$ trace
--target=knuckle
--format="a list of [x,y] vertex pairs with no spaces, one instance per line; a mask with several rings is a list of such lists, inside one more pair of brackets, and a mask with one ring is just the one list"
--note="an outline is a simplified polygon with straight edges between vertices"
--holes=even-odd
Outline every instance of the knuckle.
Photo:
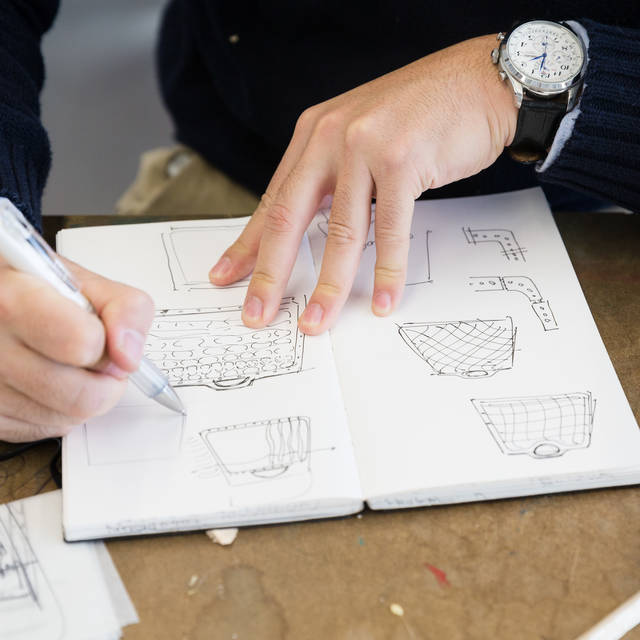
[[371,141],[376,139],[379,133],[377,125],[374,118],[368,114],[357,118],[350,122],[345,131],[345,145],[348,150],[360,149],[368,145]]
[[336,298],[341,297],[343,291],[342,287],[334,283],[326,281],[319,281],[316,288],[316,293],[323,297]]
[[290,233],[294,227],[294,214],[288,206],[282,203],[273,201],[270,206],[265,221],[265,230],[268,232],[280,235]]
[[276,280],[273,275],[263,270],[255,270],[252,276],[252,281],[259,283],[265,284],[269,286],[272,286],[276,284]]
[[317,112],[317,107],[313,106],[304,110],[299,116],[297,120],[295,129],[294,133],[302,133],[306,132],[312,128],[314,124],[318,117]]
[[404,268],[399,266],[393,265],[376,265],[374,269],[374,273],[376,280],[379,279],[395,281],[400,280],[404,280]]
[[315,119],[314,134],[321,139],[335,135],[343,126],[343,116],[340,111],[336,109],[327,111]]
[[358,241],[356,233],[352,225],[347,221],[335,216],[329,218],[327,236],[327,242],[331,243],[335,246],[350,246],[356,244]]
[[398,142],[387,146],[381,156],[382,171],[395,173],[403,169],[407,164],[409,156],[409,150],[408,146]]
[[87,367],[93,365],[99,358],[103,351],[105,342],[104,333],[90,323],[84,323],[74,327],[72,331],[62,332],[59,338],[59,347],[58,351],[61,355],[66,364],[79,367]]

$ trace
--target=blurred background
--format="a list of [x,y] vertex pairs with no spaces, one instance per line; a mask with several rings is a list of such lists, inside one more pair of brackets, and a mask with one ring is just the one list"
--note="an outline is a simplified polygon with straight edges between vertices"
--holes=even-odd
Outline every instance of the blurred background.
[[44,196],[43,211],[45,215],[112,213],[117,199],[135,177],[140,153],[154,147],[171,143],[172,127],[159,97],[154,60],[154,50],[159,20],[164,0],[63,0],[60,12],[53,28],[45,38],[44,47],[47,78],[42,100],[43,119],[50,136],[53,149],[53,167]]

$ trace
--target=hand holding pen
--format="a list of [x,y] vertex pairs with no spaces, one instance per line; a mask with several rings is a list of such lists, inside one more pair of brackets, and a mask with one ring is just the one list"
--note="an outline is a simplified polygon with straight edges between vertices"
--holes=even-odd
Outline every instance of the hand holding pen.
[[[8,233],[12,218],[6,214],[14,209],[7,200],[0,200],[0,236],[6,240],[0,247],[0,283],[0,435],[0,440],[18,442],[63,435],[74,425],[94,416],[106,413],[119,399],[126,387],[128,377],[139,370],[144,346],[144,338],[153,317],[153,304],[145,293],[122,284],[108,280],[65,261],[81,292],[72,302],[72,294],[60,295],[66,286],[70,293],[74,283],[61,283],[62,274],[53,274],[50,281],[9,267],[20,258],[9,254]],[[148,395],[152,395],[163,382],[146,377]],[[32,256],[46,246],[36,233],[38,248],[31,244]],[[85,297],[97,316],[78,306]],[[167,390],[161,397],[169,397],[173,393]]]

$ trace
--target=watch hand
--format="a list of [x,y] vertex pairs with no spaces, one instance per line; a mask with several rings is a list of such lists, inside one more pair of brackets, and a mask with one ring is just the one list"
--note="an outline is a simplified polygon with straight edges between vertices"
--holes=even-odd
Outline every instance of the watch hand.
[[545,53],[541,56],[542,58],[540,65],[540,71],[542,71],[544,64],[546,60],[546,55],[547,57],[546,50]]

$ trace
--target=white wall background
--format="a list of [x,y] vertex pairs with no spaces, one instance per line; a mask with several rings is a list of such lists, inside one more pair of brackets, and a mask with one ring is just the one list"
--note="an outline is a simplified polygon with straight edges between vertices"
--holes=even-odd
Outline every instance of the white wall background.
[[133,179],[137,169],[139,153],[147,149],[171,142],[172,127],[161,103],[157,87],[154,54],[158,23],[164,0],[62,0],[61,11],[44,44],[47,79],[42,99],[43,118],[53,145],[53,169],[45,192],[43,211],[45,215],[111,213],[118,197]]

